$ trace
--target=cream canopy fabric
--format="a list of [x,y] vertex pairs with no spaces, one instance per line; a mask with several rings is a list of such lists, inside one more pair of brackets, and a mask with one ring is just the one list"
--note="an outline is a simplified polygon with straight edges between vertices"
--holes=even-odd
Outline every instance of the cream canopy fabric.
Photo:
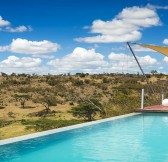
[[151,49],[163,54],[167,56],[168,58],[168,47],[162,46],[149,45],[145,44],[141,44],[135,43],[138,45]]

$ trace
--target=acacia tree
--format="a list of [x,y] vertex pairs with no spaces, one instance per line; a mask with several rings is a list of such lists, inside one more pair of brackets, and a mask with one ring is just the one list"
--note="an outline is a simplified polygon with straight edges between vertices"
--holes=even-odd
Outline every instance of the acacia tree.
[[22,108],[25,108],[26,101],[27,101],[31,99],[31,96],[26,94],[15,94],[14,97],[16,100],[17,101],[19,101],[21,105]]
[[89,121],[93,120],[95,115],[96,115],[97,112],[100,112],[100,109],[93,105],[89,103],[82,103],[77,106],[73,107],[72,108],[70,112],[74,115],[73,116],[77,117],[81,117],[88,120]]
[[39,95],[34,101],[37,103],[39,103],[43,105],[45,109],[45,112],[48,113],[50,112],[50,107],[52,106],[56,106],[57,104],[55,96],[49,95]]
[[158,73],[157,70],[151,70],[150,74],[151,73],[153,75],[157,74]]
[[3,77],[7,77],[9,75],[3,72],[1,72],[1,74]]

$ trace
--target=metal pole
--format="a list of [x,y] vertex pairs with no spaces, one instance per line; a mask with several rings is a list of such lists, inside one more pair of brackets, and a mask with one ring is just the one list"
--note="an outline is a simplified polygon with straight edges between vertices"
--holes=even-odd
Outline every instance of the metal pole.
[[144,89],[142,89],[141,96],[141,109],[144,109]]
[[[133,55],[133,56],[137,63],[141,71],[147,82],[147,84],[151,90],[154,95],[155,93],[155,92],[149,82],[148,79],[145,74],[137,58],[130,45],[128,41],[127,44],[130,50]],[[157,98],[156,97],[156,99],[157,99]]]
[[162,102],[164,99],[164,94],[162,94]]
[[133,55],[142,73],[145,77],[146,77],[146,76],[137,58],[130,45],[128,41],[127,44]]
[[164,92],[162,88],[161,91],[161,103],[162,105],[162,101],[164,100]]
[[164,99],[164,93],[162,88],[161,95],[161,104]]

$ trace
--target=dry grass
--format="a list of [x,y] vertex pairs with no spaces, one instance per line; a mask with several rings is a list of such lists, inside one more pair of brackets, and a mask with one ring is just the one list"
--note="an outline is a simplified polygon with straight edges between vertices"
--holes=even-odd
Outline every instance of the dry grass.
[[[0,128],[0,138],[1,140],[4,139],[19,136],[27,134],[34,133],[37,131],[33,130],[29,130],[25,129],[25,126],[21,124],[20,120],[24,119],[28,119],[35,120],[39,119],[41,117],[29,117],[28,114],[35,112],[36,112],[40,111],[44,109],[41,105],[36,106],[36,107],[28,109],[23,109],[18,106],[8,106],[4,109],[0,109],[0,119],[12,121],[16,121],[16,123],[11,124],[7,126]],[[59,111],[54,116],[48,117],[46,118],[53,119],[57,119],[68,120],[75,119],[72,115],[72,114],[66,112],[69,110],[70,110],[70,105],[66,104],[67,105],[60,105],[52,107],[51,106],[51,110]],[[8,114],[9,112],[13,112],[14,116],[14,118],[9,117]]]
[[[114,94],[113,90],[121,85],[124,85],[126,80],[128,81],[132,79],[137,79],[139,84],[143,87],[147,83],[140,81],[141,77],[136,76],[131,77],[119,75],[112,76],[100,75],[93,76],[87,76],[83,78],[76,76],[57,76],[52,80],[58,80],[58,84],[52,86],[47,83],[47,77],[45,76],[31,77],[29,82],[26,85],[21,83],[29,78],[27,77],[19,77],[13,76],[15,77],[9,76],[8,78],[0,76],[0,83],[1,87],[0,94],[0,100],[3,100],[5,107],[4,109],[0,109],[0,120],[13,121],[14,123],[1,128],[0,129],[0,139],[3,139],[23,135],[35,132],[35,130],[27,130],[24,125],[22,125],[20,121],[23,119],[37,120],[41,117],[33,117],[28,114],[42,111],[45,107],[38,103],[34,103],[32,100],[26,101],[26,106],[29,106],[29,108],[21,108],[20,103],[16,101],[13,95],[15,94],[19,94],[18,90],[21,88],[31,88],[36,90],[34,91],[26,93],[34,97],[38,95],[36,91],[37,88],[43,92],[53,93],[51,95],[55,95],[59,102],[63,102],[62,104],[60,103],[55,106],[50,106],[51,110],[55,110],[56,112],[54,116],[45,117],[54,120],[60,120],[58,119],[66,120],[77,119],[67,112],[73,107],[69,105],[69,101],[74,100],[74,104],[77,105],[78,99],[71,95],[71,90],[79,96],[83,98],[92,96],[96,98],[99,102],[103,103],[107,103],[112,98]],[[167,76],[163,76],[158,79],[155,75],[150,78],[150,81],[154,83],[158,81],[158,80],[162,81],[166,81]],[[80,85],[73,85],[76,79],[82,80],[84,84]],[[108,82],[103,84],[103,79],[104,77],[111,80]],[[19,84],[12,84],[12,81],[22,82]],[[61,86],[62,86],[67,88],[62,92]],[[135,91],[131,91],[134,92],[131,96],[135,96],[137,92]],[[71,85],[71,88],[65,87],[66,84]],[[85,83],[86,78],[90,83]],[[5,82],[9,82],[6,85]],[[63,96],[59,95],[63,93]],[[97,119],[100,118],[96,116]],[[70,92],[70,94],[66,93]],[[119,80],[117,81],[114,80]]]
[[34,130],[29,130],[25,129],[25,126],[20,123],[14,123],[10,125],[2,128],[0,128],[0,140],[13,137],[24,135],[32,133],[36,133],[35,132]]

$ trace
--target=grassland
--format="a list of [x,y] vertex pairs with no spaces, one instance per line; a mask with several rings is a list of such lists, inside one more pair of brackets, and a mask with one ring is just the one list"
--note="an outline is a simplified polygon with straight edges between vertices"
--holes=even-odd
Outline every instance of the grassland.
[[[165,97],[168,85],[168,76],[162,74],[152,75],[147,75],[149,81],[153,86],[156,92],[155,96],[151,95],[150,89],[148,87],[144,78],[140,75],[124,74],[103,74],[99,75],[79,74],[71,76],[72,75],[61,75],[57,76],[49,75],[43,76],[22,74],[18,75],[14,74],[8,75],[3,74],[0,78],[0,139],[3,139],[45,130],[85,122],[83,118],[74,117],[70,111],[72,107],[77,105],[86,100],[96,100],[101,104],[106,113],[104,114],[97,114],[94,118],[95,120],[112,116],[133,112],[134,108],[140,107],[140,93],[142,88],[145,88],[145,104],[147,105],[158,104],[160,99],[159,97],[161,89],[164,89]],[[47,111],[47,105],[49,109]],[[156,99],[157,95],[158,102]],[[48,105],[48,101],[50,101]]]

